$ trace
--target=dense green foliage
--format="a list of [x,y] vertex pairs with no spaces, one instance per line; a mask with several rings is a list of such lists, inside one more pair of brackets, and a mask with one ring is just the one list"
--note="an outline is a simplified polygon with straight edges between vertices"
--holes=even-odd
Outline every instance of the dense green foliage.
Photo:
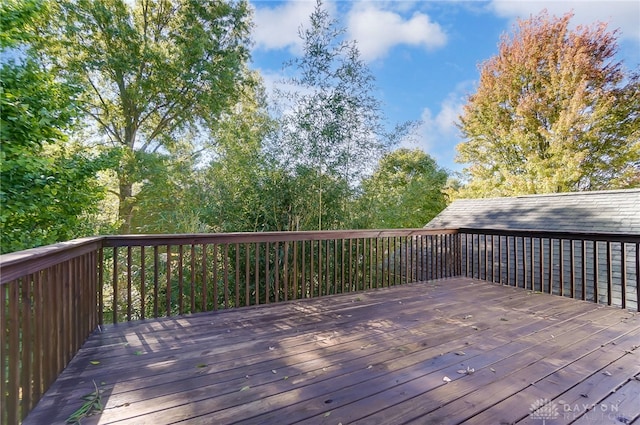
[[363,195],[358,201],[359,213],[361,222],[356,226],[363,228],[409,228],[422,227],[446,207],[446,198],[443,191],[447,181],[448,173],[437,165],[434,159],[420,150],[398,149],[384,156],[380,161],[373,175],[363,181]]
[[16,57],[2,64],[0,94],[0,141],[2,148],[0,152],[0,220],[2,239],[0,252],[9,252],[70,239],[77,236],[92,234],[95,230],[88,225],[87,216],[94,211],[103,191],[94,179],[97,171],[108,164],[107,158],[97,159],[88,154],[83,147],[69,143],[66,134],[72,127],[77,111],[75,100],[76,90],[71,86],[57,82],[52,72],[46,71],[29,45],[36,40],[35,26],[48,16],[48,10],[37,2],[11,2],[1,3],[2,28],[0,35],[0,46],[4,52],[11,52]]
[[472,164],[466,171],[470,181],[459,195],[472,197],[495,196],[633,187],[640,185],[640,87],[637,75],[629,75],[615,58],[617,48],[615,32],[607,32],[605,24],[570,29],[570,14],[558,19],[544,14],[519,22],[514,34],[502,38],[498,54],[482,64],[480,80],[476,93],[470,96],[461,117],[461,130],[467,141],[459,145],[459,161]]
[[[121,232],[140,231],[145,229],[135,226],[136,214],[151,204],[141,205],[146,193],[163,186],[167,197],[174,198],[180,195],[182,188],[179,183],[162,181],[168,171],[178,168],[171,162],[177,157],[192,156],[206,145],[221,116],[237,103],[239,90],[244,85],[253,83],[244,75],[248,58],[249,11],[246,1],[142,0],[131,2],[120,0],[73,0],[60,2],[56,20],[52,20],[46,47],[54,68],[70,84],[77,84],[84,88],[79,100],[80,106],[100,132],[93,136],[99,144],[119,153],[120,163],[114,170],[117,178],[118,218]],[[175,192],[166,192],[173,185]]]

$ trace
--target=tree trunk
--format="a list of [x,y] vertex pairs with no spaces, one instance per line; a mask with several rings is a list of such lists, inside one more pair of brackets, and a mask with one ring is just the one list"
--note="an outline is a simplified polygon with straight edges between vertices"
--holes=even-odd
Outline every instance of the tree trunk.
[[133,184],[122,180],[124,180],[123,176],[119,176],[120,183],[119,186],[119,197],[118,220],[120,224],[119,231],[120,234],[131,234],[131,225],[133,214],[135,200],[132,195],[132,188]]

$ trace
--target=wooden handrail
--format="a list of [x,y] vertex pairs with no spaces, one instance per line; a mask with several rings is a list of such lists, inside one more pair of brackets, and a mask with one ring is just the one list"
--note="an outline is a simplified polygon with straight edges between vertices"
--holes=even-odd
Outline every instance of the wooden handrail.
[[396,236],[401,237],[411,237],[423,235],[454,234],[458,233],[458,229],[427,229],[419,228],[417,229],[344,230],[308,231],[274,232],[248,232],[226,233],[158,235],[153,234],[137,235],[118,235],[105,237],[103,247],[130,246],[139,246],[143,245],[150,246],[214,243],[218,244],[233,243],[250,243],[323,240],[365,238],[380,238]]
[[85,254],[99,250],[102,247],[105,237],[91,237],[87,238],[82,238],[41,247],[0,255],[0,285],[29,274],[37,272]]

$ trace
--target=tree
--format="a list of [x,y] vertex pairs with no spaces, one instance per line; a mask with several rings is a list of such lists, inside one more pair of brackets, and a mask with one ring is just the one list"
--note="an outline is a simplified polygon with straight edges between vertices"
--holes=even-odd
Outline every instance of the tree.
[[53,67],[68,81],[79,85],[84,91],[79,99],[83,111],[92,119],[102,135],[100,142],[119,153],[120,161],[117,169],[120,232],[127,233],[131,231],[139,193],[153,176],[144,172],[144,163],[152,160],[165,161],[177,151],[196,151],[206,138],[206,132],[214,128],[219,120],[236,102],[239,88],[250,83],[245,74],[245,65],[248,59],[249,10],[246,1],[142,0],[132,2],[121,0],[73,0],[60,3],[57,19],[53,19],[46,47],[53,58]]
[[[346,216],[347,202],[363,177],[370,172],[381,155],[408,131],[409,125],[401,126],[392,133],[386,133],[380,102],[374,95],[374,78],[367,66],[362,60],[356,44],[341,39],[344,31],[323,7],[322,2],[318,0],[316,7],[310,17],[310,27],[299,30],[303,46],[303,56],[293,59],[286,67],[295,75],[286,82],[287,89],[281,89],[276,93],[284,111],[281,120],[280,131],[273,140],[271,149],[292,175],[305,175],[307,179],[313,179],[314,183],[302,185],[307,191],[297,195],[308,199],[313,199],[316,223],[308,223],[316,229],[335,228],[344,225],[342,218]],[[332,222],[323,221],[327,209],[336,209],[335,213],[329,213]],[[327,182],[331,187],[332,193],[328,194]],[[339,194],[334,191],[339,189],[344,191]]]
[[463,196],[498,196],[522,194],[605,189],[638,186],[640,169],[640,95],[637,75],[629,75],[615,58],[617,48],[615,31],[608,32],[604,23],[570,29],[571,13],[557,19],[544,12],[539,15],[519,22],[513,34],[502,36],[498,54],[481,64],[479,84],[476,93],[470,96],[460,119],[460,128],[466,141],[458,146],[458,161],[472,164],[466,170],[470,180],[463,192]]
[[448,173],[437,165],[434,159],[419,149],[412,150],[403,148],[386,154],[380,161],[373,175],[363,181],[363,194],[359,201],[359,207],[360,217],[356,226],[362,228],[411,228],[422,227],[446,207],[446,197],[443,191],[447,181]]
[[279,209],[276,204],[285,201],[282,172],[263,152],[263,140],[273,129],[274,124],[267,112],[266,100],[262,86],[258,85],[243,91],[241,99],[232,112],[221,120],[215,135],[217,143],[214,149],[215,156],[204,172],[203,195],[216,202],[206,202],[206,207],[203,212],[205,221],[213,230],[227,232],[282,230],[279,224]]
[[0,231],[2,238],[0,254],[66,240],[91,233],[91,225],[86,218],[95,208],[103,193],[95,178],[97,171],[108,165],[108,157],[95,156],[78,146],[68,142],[67,133],[72,129],[77,110],[75,89],[56,81],[55,75],[43,67],[30,45],[37,42],[36,27],[50,17],[49,11],[42,3],[34,1],[4,1],[0,7],[0,49],[11,58],[2,64],[0,94],[0,182]]

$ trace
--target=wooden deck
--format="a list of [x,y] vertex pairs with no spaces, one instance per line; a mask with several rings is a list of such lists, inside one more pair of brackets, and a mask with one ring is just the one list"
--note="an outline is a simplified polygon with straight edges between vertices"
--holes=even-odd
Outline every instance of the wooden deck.
[[[82,396],[94,391],[94,382],[102,392],[103,412],[83,420],[81,424],[230,424],[286,424],[290,423],[327,424],[452,424],[456,423],[495,424],[511,423],[548,424],[578,423],[582,424],[629,423],[640,420],[640,315],[619,309],[462,278],[458,278],[358,293],[113,326],[91,337],[27,419],[24,424],[62,424],[83,403]],[[532,405],[546,399],[549,405],[530,416]]]

